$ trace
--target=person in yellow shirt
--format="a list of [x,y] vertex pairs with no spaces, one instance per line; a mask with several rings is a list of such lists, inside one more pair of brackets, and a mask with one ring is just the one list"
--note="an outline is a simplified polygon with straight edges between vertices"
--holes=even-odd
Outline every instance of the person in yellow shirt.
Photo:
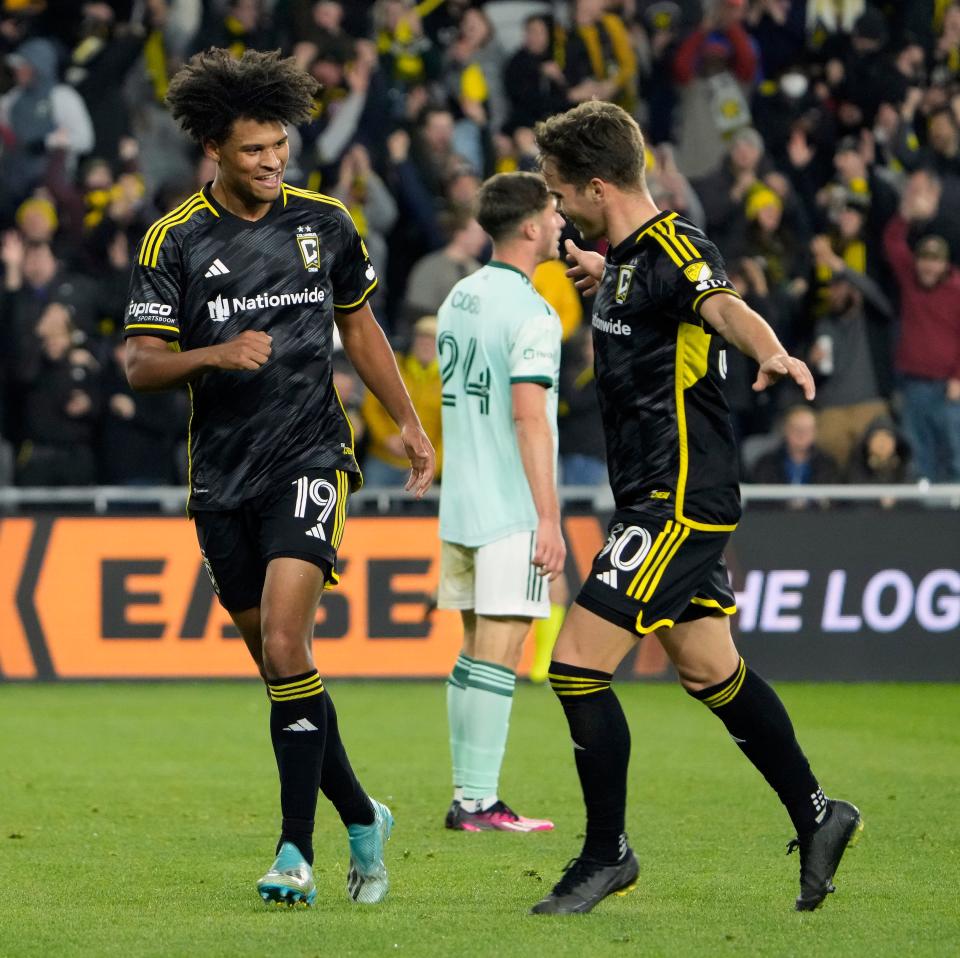
[[[434,315],[420,317],[414,324],[411,345],[407,352],[397,353],[396,357],[401,376],[426,433],[437,452],[438,476],[441,459],[441,380],[436,351],[437,320]],[[368,439],[367,456],[363,465],[364,482],[369,486],[403,486],[409,475],[409,463],[405,456],[399,430],[384,408],[372,393],[368,391],[361,407],[362,416],[366,425]]]

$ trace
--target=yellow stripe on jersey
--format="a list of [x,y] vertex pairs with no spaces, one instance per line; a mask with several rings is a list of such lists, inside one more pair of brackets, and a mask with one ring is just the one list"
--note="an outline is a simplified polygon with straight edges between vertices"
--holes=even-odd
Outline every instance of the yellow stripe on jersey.
[[678,327],[675,366],[675,399],[679,447],[679,466],[675,505],[675,518],[696,530],[709,532],[732,531],[736,528],[736,523],[727,525],[703,523],[687,518],[683,512],[685,489],[689,467],[689,453],[684,392],[706,375],[710,336],[702,327],[681,321]]
[[710,296],[721,293],[731,295],[737,298],[741,298],[739,293],[732,288],[714,288],[701,293],[692,303],[691,308],[694,312],[698,312],[698,308],[701,302]]
[[348,478],[345,472],[341,470],[336,470],[337,488],[337,501],[332,539],[332,545],[334,549],[339,548],[344,529],[348,491],[349,487]]
[[735,614],[737,610],[737,606],[735,604],[731,606],[722,606],[719,601],[713,599],[693,597],[690,603],[709,608],[714,608],[729,616]]
[[[334,392],[342,412],[350,433],[350,446],[351,454],[355,455],[355,438],[352,423],[344,407],[340,395],[334,383]],[[363,484],[363,478],[361,473],[359,477],[360,483],[359,489]]]
[[197,212],[206,208],[215,215],[219,215],[209,203],[201,192],[194,195],[174,211],[154,223],[147,232],[144,238],[138,259],[139,264],[153,268],[157,266],[160,248],[170,228],[188,221]]
[[665,529],[666,537],[653,562],[649,564],[634,593],[634,598],[640,601],[647,601],[650,594],[648,590],[651,580],[663,561],[671,555],[673,547],[684,529],[678,522],[668,521]]
[[134,323],[132,324],[128,324],[125,328],[126,330],[135,329],[156,329],[175,332],[179,332],[176,327],[168,325],[144,323]]
[[193,194],[179,206],[156,221],[148,228],[144,236],[139,253],[138,259],[139,265],[147,265],[148,261],[146,254],[151,247],[158,232],[166,222],[178,216],[187,208],[195,203],[199,199],[199,194]]
[[681,268],[688,262],[703,257],[687,235],[677,234],[675,220],[678,215],[675,211],[654,224],[639,235],[649,234],[655,238],[677,267]]
[[630,596],[634,595],[646,573],[648,569],[655,559],[664,539],[672,527],[672,520],[669,519],[663,530],[661,530],[647,555],[643,560],[635,576],[627,590],[627,595]]
[[334,303],[335,310],[342,311],[349,310],[362,304],[373,290],[377,287],[379,279],[375,278],[372,282],[366,289],[358,300],[348,304],[340,304]]
[[349,211],[345,205],[339,200],[328,195],[283,184],[282,188],[284,203],[286,207],[288,196],[293,196],[331,205],[338,207],[350,216]]
[[666,553],[647,590],[644,594],[642,601],[647,602],[651,599],[667,567],[673,559],[685,540],[689,535],[691,530],[687,527],[683,526],[682,531],[677,539],[670,549]]

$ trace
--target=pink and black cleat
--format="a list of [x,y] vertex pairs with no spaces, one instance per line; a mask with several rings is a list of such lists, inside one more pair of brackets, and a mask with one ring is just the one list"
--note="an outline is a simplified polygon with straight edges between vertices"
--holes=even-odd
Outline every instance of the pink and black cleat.
[[548,831],[554,829],[554,823],[548,820],[527,818],[519,815],[502,801],[498,801],[486,811],[468,812],[458,803],[452,805],[445,818],[445,826],[450,829],[474,832],[494,830],[518,832]]

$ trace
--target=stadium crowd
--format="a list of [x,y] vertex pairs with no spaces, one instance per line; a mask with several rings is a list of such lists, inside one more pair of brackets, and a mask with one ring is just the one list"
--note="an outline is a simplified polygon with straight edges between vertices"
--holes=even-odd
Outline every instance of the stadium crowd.
[[[283,49],[323,83],[312,122],[294,130],[286,181],[331,194],[348,206],[381,278],[373,307],[397,351],[401,372],[432,441],[442,451],[435,312],[452,286],[489,256],[489,243],[470,212],[477,186],[493,172],[537,168],[532,125],[590,97],[612,100],[634,113],[647,135],[647,175],[655,202],[696,222],[718,244],[737,288],[794,354],[806,357],[818,380],[818,396],[810,408],[788,382],[757,395],[750,360],[727,349],[728,400],[744,454],[745,478],[770,483],[960,481],[960,3],[938,0],[867,4],[864,0],[420,0],[100,0],[3,0],[0,12],[0,261],[0,485],[164,484],[184,481],[189,402],[185,393],[133,394],[123,372],[122,322],[131,262],[147,226],[212,178],[215,170],[176,127],[163,104],[169,79],[194,52],[209,47]],[[579,486],[605,481],[593,376],[589,311],[558,261],[540,266],[534,283],[562,317],[565,344],[560,386],[562,481]],[[402,448],[392,423],[339,356],[335,384],[356,425],[370,484],[397,484],[405,474]]]

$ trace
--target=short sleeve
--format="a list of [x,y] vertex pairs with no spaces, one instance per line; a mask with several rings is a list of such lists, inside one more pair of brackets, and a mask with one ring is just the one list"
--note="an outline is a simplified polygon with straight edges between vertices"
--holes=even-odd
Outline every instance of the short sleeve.
[[544,309],[544,313],[523,321],[515,328],[513,341],[509,345],[510,383],[533,382],[548,387],[555,387],[561,347],[561,331],[558,317]]
[[331,272],[331,282],[335,309],[342,311],[353,311],[359,309],[369,298],[377,286],[378,280],[376,272],[370,260],[366,246],[359,234],[351,216],[345,208],[339,213],[342,218],[339,249],[335,253],[334,263]]
[[710,297],[719,294],[740,296],[727,275],[724,261],[716,246],[699,231],[685,231],[681,223],[669,222],[663,230],[657,230],[653,234],[660,243],[664,254],[658,258],[656,272],[661,288],[672,304],[682,315],[692,312],[699,317],[702,304]]
[[180,317],[181,287],[179,250],[177,244],[168,240],[160,249],[153,265],[139,262],[134,264],[130,285],[124,327],[124,337],[139,335],[149,335],[176,342],[180,336]]

